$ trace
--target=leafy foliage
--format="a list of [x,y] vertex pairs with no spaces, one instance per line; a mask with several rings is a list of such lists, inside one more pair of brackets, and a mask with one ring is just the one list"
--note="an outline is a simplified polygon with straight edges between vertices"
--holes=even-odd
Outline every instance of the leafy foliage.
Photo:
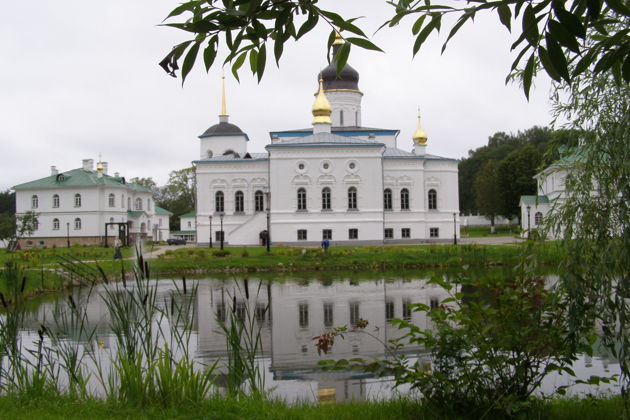
[[501,213],[501,207],[502,201],[499,192],[499,181],[498,166],[495,160],[490,160],[485,162],[477,174],[474,181],[474,187],[475,199],[478,211],[491,220],[491,230],[493,234],[495,230],[495,217]]

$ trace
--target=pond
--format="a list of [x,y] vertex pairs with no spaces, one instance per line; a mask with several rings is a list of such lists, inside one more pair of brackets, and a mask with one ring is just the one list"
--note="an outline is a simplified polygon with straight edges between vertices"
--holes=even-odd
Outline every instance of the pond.
[[[152,315],[152,334],[161,334],[161,338],[153,338],[159,347],[177,348],[177,340],[185,340],[187,353],[201,366],[210,366],[219,359],[214,372],[216,386],[223,387],[228,380],[226,336],[219,322],[229,324],[232,317],[249,320],[255,337],[261,341],[254,363],[261,374],[261,382],[270,395],[290,401],[315,401],[324,398],[340,401],[371,398],[388,398],[398,392],[409,392],[404,388],[392,390],[392,380],[359,371],[322,371],[317,363],[323,359],[386,358],[382,342],[402,336],[402,332],[390,322],[395,318],[406,319],[423,328],[430,328],[430,322],[425,313],[411,311],[411,303],[423,303],[434,308],[448,293],[435,284],[428,283],[429,275],[412,275],[408,273],[327,273],[314,274],[219,278],[186,280],[151,280],[156,295],[151,297],[166,316]],[[81,323],[71,322],[60,314],[68,311],[70,299],[67,295],[40,302],[28,310],[19,333],[24,353],[37,347],[38,331],[44,324],[50,331],[63,329],[64,343],[76,343],[82,350],[84,368],[93,373],[88,382],[91,393],[98,394],[104,391],[95,371],[108,372],[109,364],[117,350],[116,336],[111,330],[112,306],[105,303],[104,297],[122,293],[122,284],[73,289],[71,301],[85,317]],[[596,349],[593,357],[581,356],[573,367],[578,378],[586,379],[592,375],[609,376],[619,372],[618,363]],[[367,330],[373,337],[363,333],[347,333],[343,339],[337,339],[328,355],[318,355],[313,338],[334,327],[356,324],[360,318],[369,321]],[[549,394],[558,386],[573,383],[576,378],[554,375],[545,380],[541,392]],[[406,346],[403,350],[410,358],[431,363],[426,352],[418,346]],[[582,385],[571,388],[570,393],[617,391],[616,385],[608,385],[604,388],[589,388]],[[136,319],[143,314],[129,313],[130,318]],[[172,327],[180,333],[174,335],[170,332]],[[449,273],[431,273],[445,277]]]

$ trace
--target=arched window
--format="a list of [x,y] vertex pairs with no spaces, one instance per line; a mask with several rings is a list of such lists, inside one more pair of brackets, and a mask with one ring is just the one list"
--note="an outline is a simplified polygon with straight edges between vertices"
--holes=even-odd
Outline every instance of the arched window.
[[436,210],[437,208],[437,193],[435,189],[430,189],[428,192],[428,209],[431,210]]
[[331,210],[331,192],[330,188],[326,187],[322,189],[322,210]]
[[255,193],[255,211],[258,212],[264,211],[264,203],[263,192],[259,190],[258,189]]
[[215,212],[224,212],[224,194],[222,191],[218,191],[215,195]]
[[74,223],[74,230],[81,230],[81,219],[79,218],[75,218]]
[[52,207],[55,208],[59,208],[60,204],[60,199],[58,194],[54,194],[53,196],[52,203]]
[[392,200],[392,193],[391,189],[388,188],[384,190],[384,209],[387,210],[391,210],[393,209]]
[[135,201],[135,210],[137,211],[141,211],[143,209],[142,200],[141,198],[136,198]]
[[39,221],[36,219],[34,219],[33,222],[33,230],[38,230],[39,228]]
[[235,194],[235,211],[236,213],[240,213],[244,212],[244,195],[242,191],[237,191]]
[[121,194],[121,207],[124,208],[125,208],[125,198],[124,194]]
[[409,190],[405,188],[404,187],[401,191],[400,195],[401,201],[401,210],[409,210]]
[[542,223],[543,219],[543,214],[540,212],[536,212],[535,215],[535,223],[536,225],[540,225]]
[[38,208],[38,197],[37,195],[33,195],[31,201],[31,207],[34,209]]
[[76,193],[74,197],[74,207],[81,207],[82,203],[82,201],[81,194]]
[[207,150],[206,155],[207,153],[207,158],[211,158],[213,157],[213,153],[212,150]]
[[141,233],[145,233],[146,231],[146,223],[142,222],[144,223],[141,223],[140,231]]
[[112,193],[110,193],[108,197],[108,203],[109,207],[115,207],[115,195]]
[[299,188],[297,191],[297,209],[303,211],[307,210],[307,199],[306,190],[303,188]]
[[53,230],[59,230],[60,228],[60,223],[59,219],[55,218],[53,220]]
[[340,126],[344,126],[344,114],[343,110],[340,110]]
[[357,208],[357,191],[356,187],[350,187],[348,190],[348,209],[351,210],[356,210]]

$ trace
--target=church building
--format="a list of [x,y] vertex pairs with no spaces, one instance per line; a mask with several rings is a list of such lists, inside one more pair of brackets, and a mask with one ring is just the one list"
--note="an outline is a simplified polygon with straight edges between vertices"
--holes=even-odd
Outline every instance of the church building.
[[[364,126],[361,115],[362,93],[359,89],[359,73],[348,64],[338,76],[334,59],[318,76],[319,87],[312,109],[312,127],[270,132],[270,142],[265,148],[267,153],[251,153],[247,151],[248,135],[230,121],[226,111],[224,88],[219,123],[211,126],[200,137],[200,158],[195,160],[197,197],[196,219],[197,243],[207,246],[211,238],[215,243],[221,240],[230,245],[258,245],[267,237],[275,244],[298,245],[315,245],[327,239],[333,244],[372,244],[452,241],[455,235],[459,238],[458,160],[427,154],[428,139],[418,119],[411,152],[397,147],[399,130]],[[333,54],[344,43],[339,35],[333,44]]]

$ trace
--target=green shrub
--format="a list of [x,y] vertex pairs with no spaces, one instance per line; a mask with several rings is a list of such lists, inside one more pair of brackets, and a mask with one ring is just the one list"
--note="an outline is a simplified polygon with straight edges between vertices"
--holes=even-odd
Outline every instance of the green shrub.
[[220,249],[212,252],[212,255],[216,257],[226,257],[232,254],[227,250],[220,250]]

